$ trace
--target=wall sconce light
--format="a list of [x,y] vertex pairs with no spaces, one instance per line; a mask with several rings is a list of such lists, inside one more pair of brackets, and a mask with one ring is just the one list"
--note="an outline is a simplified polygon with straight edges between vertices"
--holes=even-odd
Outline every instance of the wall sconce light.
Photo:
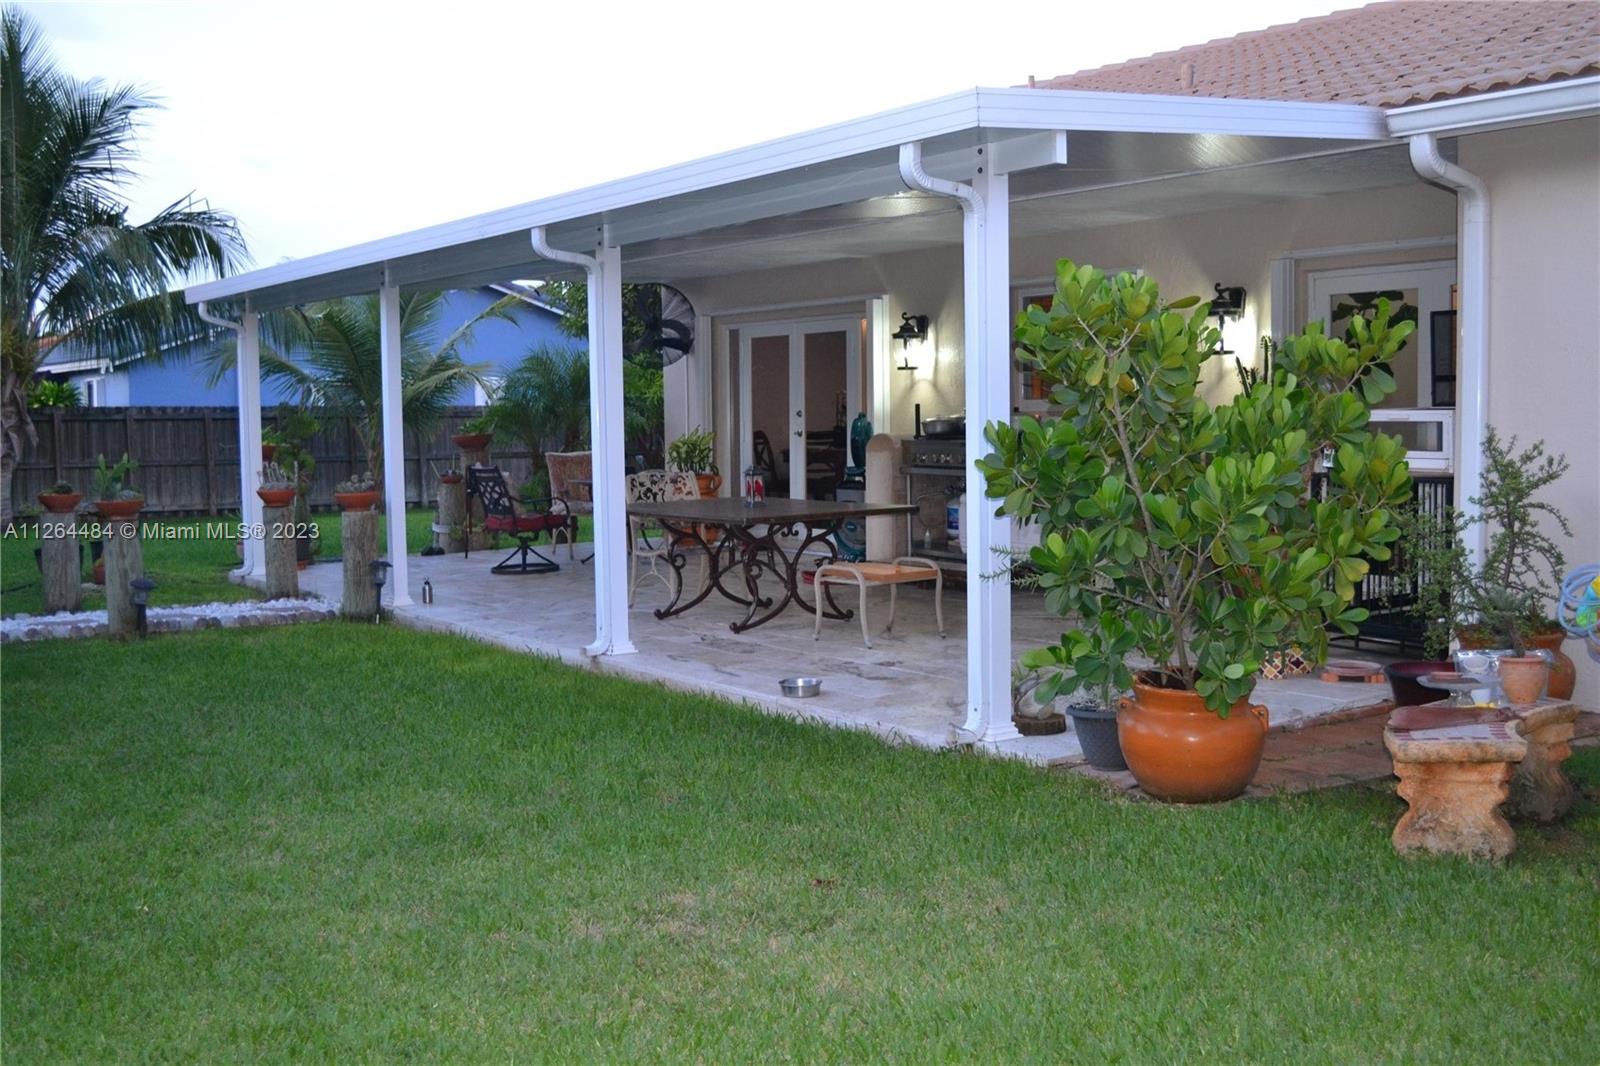
[[1234,354],[1226,346],[1226,341],[1224,325],[1228,318],[1237,319],[1242,316],[1246,302],[1246,289],[1242,286],[1225,286],[1219,283],[1214,283],[1215,296],[1211,303],[1211,313],[1217,317],[1219,334],[1223,335],[1223,344],[1217,354]]
[[902,313],[902,324],[889,338],[901,341],[903,346],[901,361],[897,369],[903,371],[913,371],[917,368],[910,363],[909,350],[912,341],[920,342],[927,339],[929,327],[929,317],[925,315],[915,315],[908,313]]

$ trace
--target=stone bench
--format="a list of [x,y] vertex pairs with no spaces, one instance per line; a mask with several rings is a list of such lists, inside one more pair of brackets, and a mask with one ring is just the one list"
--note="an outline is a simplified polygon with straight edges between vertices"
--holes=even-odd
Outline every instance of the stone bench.
[[1515,849],[1515,834],[1499,808],[1509,799],[1509,813],[1542,822],[1554,821],[1571,809],[1575,789],[1559,767],[1568,756],[1577,710],[1569,701],[1544,700],[1528,705],[1503,709],[1454,708],[1443,702],[1395,711],[1383,736],[1400,782],[1397,791],[1410,805],[1393,832],[1394,847],[1403,853],[1463,854],[1478,858],[1504,859]]

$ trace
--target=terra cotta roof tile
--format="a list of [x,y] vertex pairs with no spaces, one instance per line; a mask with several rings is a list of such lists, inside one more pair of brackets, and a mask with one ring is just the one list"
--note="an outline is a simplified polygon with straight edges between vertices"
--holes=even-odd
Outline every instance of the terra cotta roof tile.
[[1389,107],[1600,72],[1600,1],[1586,0],[1394,0],[1273,27],[1134,60],[1029,83],[1038,88],[1284,100],[1347,102]]

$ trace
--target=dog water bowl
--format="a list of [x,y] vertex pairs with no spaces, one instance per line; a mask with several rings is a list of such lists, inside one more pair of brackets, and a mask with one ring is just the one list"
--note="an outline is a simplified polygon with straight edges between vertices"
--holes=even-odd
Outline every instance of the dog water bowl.
[[780,680],[780,687],[784,696],[796,698],[812,697],[819,694],[822,682],[820,678],[806,677],[796,677]]

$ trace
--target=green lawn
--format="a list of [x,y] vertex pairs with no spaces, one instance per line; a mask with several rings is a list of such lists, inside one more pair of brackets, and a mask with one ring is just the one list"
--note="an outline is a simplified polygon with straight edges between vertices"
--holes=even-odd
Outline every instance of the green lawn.
[[3,668],[4,1043],[7,1061],[314,1059],[452,1061],[753,1059],[1404,1062],[1593,1061],[1600,1044],[1600,751],[1580,751],[1571,762],[1586,794],[1563,828],[1519,831],[1520,850],[1506,867],[1396,858],[1387,839],[1401,804],[1387,789],[1359,789],[1187,810],[1111,798],[1090,781],[983,758],[891,748],[858,734],[806,726],[441,635],[331,623],[303,627],[7,648]]
[[[260,598],[258,592],[229,582],[227,572],[239,564],[232,532],[237,524],[221,517],[184,519],[152,520],[146,524],[144,551],[146,573],[158,582],[150,603],[161,606]],[[38,614],[42,609],[39,573],[33,554],[39,542],[32,528],[24,534],[0,539],[0,615]],[[319,531],[319,558],[337,557],[342,550],[340,516],[335,511],[313,515]],[[410,553],[419,552],[431,542],[432,510],[412,510],[407,512],[407,542]],[[85,594],[85,609],[104,608],[104,594],[97,590]],[[163,531],[194,530],[196,540],[156,535],[156,527]],[[226,537],[206,536],[209,527],[226,524],[231,533]],[[380,518],[380,541],[385,534],[386,518]],[[86,578],[89,570],[87,547],[84,553]]]

